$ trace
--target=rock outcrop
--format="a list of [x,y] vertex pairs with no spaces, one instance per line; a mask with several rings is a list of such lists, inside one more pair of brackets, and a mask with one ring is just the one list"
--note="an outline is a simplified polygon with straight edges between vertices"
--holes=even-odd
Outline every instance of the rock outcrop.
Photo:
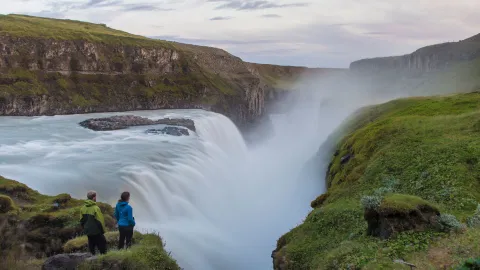
[[42,270],[73,270],[77,269],[78,265],[88,259],[95,258],[89,253],[72,253],[70,254],[60,254],[47,258],[42,267]]
[[428,72],[446,69],[454,64],[459,62],[470,61],[480,57],[480,34],[457,42],[451,42],[433,45],[421,48],[410,54],[401,56],[383,57],[368,59],[364,59],[352,62],[350,68],[353,72],[367,73],[384,72],[389,70],[398,71],[404,71],[410,73]]
[[160,125],[181,126],[189,129],[194,132],[196,131],[195,125],[193,120],[189,119],[172,119],[168,118],[153,120],[143,117],[131,115],[121,115],[117,116],[114,116],[102,118],[94,118],[85,120],[79,123],[80,126],[96,131],[118,130],[123,129],[134,126]]

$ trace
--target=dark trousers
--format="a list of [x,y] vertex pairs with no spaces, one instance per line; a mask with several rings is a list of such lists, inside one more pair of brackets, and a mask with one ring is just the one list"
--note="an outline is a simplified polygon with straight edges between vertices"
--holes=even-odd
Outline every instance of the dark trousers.
[[131,246],[133,234],[133,230],[134,230],[133,226],[124,227],[120,226],[119,227],[119,240],[118,249],[123,249],[126,243],[126,248],[132,247]]
[[105,254],[107,250],[107,244],[105,236],[103,234],[99,234],[101,235],[88,236],[88,243],[90,252],[94,255],[96,254],[96,252],[95,248],[97,247],[99,250],[101,254]]

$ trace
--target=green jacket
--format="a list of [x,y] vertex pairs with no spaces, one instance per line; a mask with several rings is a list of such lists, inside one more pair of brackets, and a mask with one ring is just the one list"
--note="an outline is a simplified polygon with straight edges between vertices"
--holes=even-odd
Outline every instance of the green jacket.
[[83,207],[80,209],[81,218],[80,222],[85,234],[89,236],[104,234],[106,231],[103,214],[99,208],[94,201],[90,200],[86,200]]

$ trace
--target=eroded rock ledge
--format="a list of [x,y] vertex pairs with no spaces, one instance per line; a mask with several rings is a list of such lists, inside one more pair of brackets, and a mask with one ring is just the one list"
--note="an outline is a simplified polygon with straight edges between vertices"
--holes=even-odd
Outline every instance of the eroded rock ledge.
[[155,120],[143,117],[131,115],[122,115],[120,116],[114,116],[102,118],[96,118],[88,119],[79,123],[80,126],[96,131],[100,131],[117,130],[124,129],[129,127],[136,126],[158,125],[160,124],[174,126],[181,126],[195,132],[196,130],[195,125],[193,120],[189,119],[173,119],[167,118]]

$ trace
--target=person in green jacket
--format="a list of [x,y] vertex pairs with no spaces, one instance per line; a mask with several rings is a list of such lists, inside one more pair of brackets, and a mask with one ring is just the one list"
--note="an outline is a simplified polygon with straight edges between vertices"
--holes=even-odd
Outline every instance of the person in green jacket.
[[80,222],[83,229],[84,234],[88,236],[88,244],[90,252],[95,256],[95,248],[97,247],[101,254],[105,254],[107,250],[107,243],[104,234],[106,231],[103,214],[100,209],[96,204],[97,194],[95,191],[89,191],[87,194],[87,199],[84,203],[84,205],[81,209],[81,218]]

